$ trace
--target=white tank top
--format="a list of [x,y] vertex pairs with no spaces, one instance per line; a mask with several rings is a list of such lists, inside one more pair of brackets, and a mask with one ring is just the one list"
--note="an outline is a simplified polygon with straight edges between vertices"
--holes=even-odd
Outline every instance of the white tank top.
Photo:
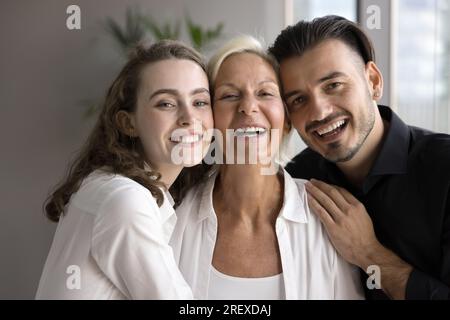
[[281,300],[285,299],[285,294],[283,277],[282,273],[272,276],[260,278],[244,278],[231,276],[221,273],[212,266],[210,277],[208,299],[211,300]]

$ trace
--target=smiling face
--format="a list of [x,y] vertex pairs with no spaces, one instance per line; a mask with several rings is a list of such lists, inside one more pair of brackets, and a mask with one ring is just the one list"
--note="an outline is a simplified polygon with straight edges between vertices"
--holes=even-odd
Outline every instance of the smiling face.
[[[284,106],[281,98],[276,74],[271,65],[261,57],[252,53],[236,53],[226,58],[219,68],[214,87],[214,117],[215,127],[221,131],[223,137],[226,137],[226,129],[234,129],[235,150],[239,141],[245,142],[247,153],[250,144],[266,146],[266,150],[270,152],[270,144],[279,146],[285,124],[285,115]],[[278,137],[273,138],[278,140],[271,143],[272,134],[270,129],[277,129],[279,133]],[[260,154],[258,158],[274,155]],[[227,148],[225,140],[223,148]],[[259,152],[264,152],[258,148]]]
[[381,74],[374,63],[370,62],[365,65],[360,56],[341,41],[333,39],[324,41],[308,50],[301,56],[294,56],[283,61],[280,66],[281,79],[285,97],[292,123],[306,144],[331,162],[349,161],[358,152],[372,130],[375,120],[376,100],[380,99],[382,88],[382,79]]
[[[209,145],[208,139],[204,138],[205,131],[213,127],[213,123],[208,82],[207,76],[201,67],[193,61],[177,59],[169,59],[152,63],[144,67],[140,75],[140,84],[138,89],[136,110],[131,116],[131,123],[144,148],[146,158],[153,167],[158,168],[167,165],[173,165],[172,150],[176,146],[186,153],[195,154],[191,151],[195,148],[203,148],[200,157],[187,157],[184,166],[191,166],[199,163],[206,152]],[[179,133],[174,135],[174,131]]]

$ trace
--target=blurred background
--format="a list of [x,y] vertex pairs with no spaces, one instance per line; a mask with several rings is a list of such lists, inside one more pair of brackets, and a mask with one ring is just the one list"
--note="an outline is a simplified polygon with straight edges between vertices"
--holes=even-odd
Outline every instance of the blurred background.
[[[2,0],[0,4],[0,108],[1,112],[0,221],[0,299],[33,299],[56,226],[44,217],[42,205],[51,188],[63,177],[68,163],[83,143],[95,120],[95,111],[112,80],[125,61],[127,46],[137,40],[155,41],[164,37],[178,38],[196,47],[208,56],[227,39],[242,33],[254,35],[270,45],[283,28],[302,19],[310,19],[327,14],[338,14],[357,22],[368,32],[376,47],[377,63],[384,74],[385,88],[382,103],[391,106],[407,123],[450,134],[450,0],[226,0],[95,0],[41,0],[37,1],[15,0]],[[291,143],[289,153],[294,156],[304,147],[297,135]],[[73,18],[78,9],[80,15],[79,26]]]

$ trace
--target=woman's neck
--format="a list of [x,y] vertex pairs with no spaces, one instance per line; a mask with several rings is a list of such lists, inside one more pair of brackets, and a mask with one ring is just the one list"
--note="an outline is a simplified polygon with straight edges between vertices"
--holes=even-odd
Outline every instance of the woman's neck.
[[237,219],[253,222],[264,220],[274,221],[278,215],[283,199],[283,178],[279,175],[261,175],[261,168],[257,165],[221,165],[213,195],[214,205],[221,214],[228,214],[235,215]]
[[165,185],[168,190],[180,173],[183,168],[184,167],[176,165],[168,164],[160,164],[158,165],[150,165],[151,169],[161,174],[161,176],[160,181]]

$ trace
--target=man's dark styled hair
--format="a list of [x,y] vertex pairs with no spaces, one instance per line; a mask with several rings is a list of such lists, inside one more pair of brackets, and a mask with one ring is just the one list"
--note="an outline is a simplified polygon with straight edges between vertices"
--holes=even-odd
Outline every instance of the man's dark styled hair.
[[288,58],[295,56],[300,56],[308,50],[326,40],[334,39],[342,41],[346,44],[362,58],[365,64],[370,61],[375,61],[375,55],[372,43],[366,34],[354,23],[342,17],[334,15],[330,15],[318,18],[311,21],[301,21],[294,25],[284,29],[276,39],[273,45],[269,48],[269,52],[274,56],[279,63]]

